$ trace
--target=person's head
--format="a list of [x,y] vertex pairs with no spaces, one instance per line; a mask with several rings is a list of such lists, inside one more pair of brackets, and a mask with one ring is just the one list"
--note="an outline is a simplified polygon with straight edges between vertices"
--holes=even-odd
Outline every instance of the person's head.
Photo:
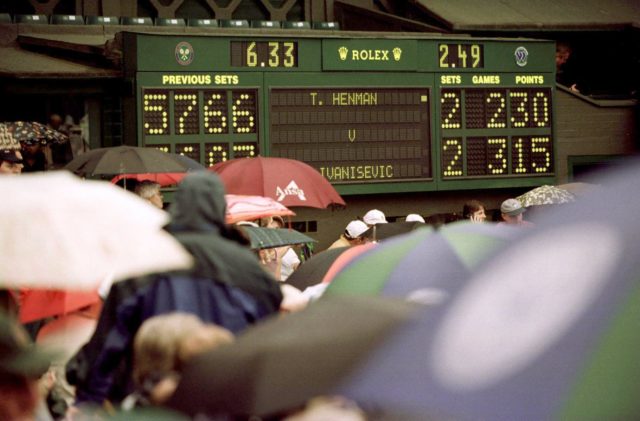
[[163,208],[163,196],[160,190],[161,185],[153,181],[148,180],[144,180],[136,185],[135,190],[135,194],[148,201],[155,206],[161,209]]
[[38,379],[48,370],[53,355],[35,346],[30,340],[25,330],[14,320],[0,312],[0,413],[3,419],[32,419],[40,398],[38,387]]
[[366,224],[370,226],[382,223],[387,223],[387,221],[384,213],[381,211],[377,209],[374,209],[370,210],[364,215],[363,220]]
[[418,222],[425,223],[425,221],[423,217],[421,215],[417,214],[410,214],[406,216],[405,221],[408,222]]
[[51,114],[49,118],[49,126],[56,130],[59,129],[63,122],[63,121],[62,117],[58,114]]
[[23,158],[21,152],[17,150],[2,150],[0,153],[0,174],[20,174],[24,166],[23,163]]
[[502,202],[500,210],[503,221],[508,224],[518,224],[522,223],[523,217],[523,213],[527,210],[522,205],[517,199],[510,198]]
[[284,221],[281,216],[272,216],[270,217],[262,218],[260,221],[260,226],[268,228],[282,228],[285,226]]
[[562,42],[558,42],[556,46],[556,55],[555,53],[556,67],[558,68],[564,65],[568,60],[571,55],[572,51],[570,45]]
[[364,235],[369,228],[365,223],[359,220],[353,220],[347,225],[343,235],[348,240],[351,245],[358,245],[366,243],[367,239]]
[[483,221],[486,220],[486,211],[485,207],[483,203],[477,200],[470,200],[463,205],[463,219],[470,219],[479,220]]
[[179,372],[187,361],[198,354],[216,347],[233,342],[233,334],[228,330],[213,324],[206,324],[193,314],[174,312],[153,317],[146,320],[141,326],[134,338],[134,365],[133,378],[136,383],[155,403],[159,403],[168,397],[165,393],[171,394],[177,384]]

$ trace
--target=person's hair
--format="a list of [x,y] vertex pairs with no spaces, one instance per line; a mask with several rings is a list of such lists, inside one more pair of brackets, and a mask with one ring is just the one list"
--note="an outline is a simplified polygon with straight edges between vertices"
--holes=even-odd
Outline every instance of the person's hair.
[[160,184],[153,181],[147,180],[143,180],[136,185],[134,192],[139,196],[145,199],[149,199],[160,190]]
[[199,353],[233,341],[233,334],[225,328],[212,324],[205,324],[195,315],[186,313],[175,312],[167,314],[151,317],[144,322],[136,334],[134,341],[134,364],[133,379],[139,385],[143,385],[148,381],[158,381],[167,375],[175,371],[179,371],[184,363],[193,356]]
[[143,323],[135,336],[134,343],[134,364],[133,377],[137,384],[142,385],[147,378],[166,375],[176,368],[179,344],[193,332],[203,325],[200,319],[193,314],[179,313],[171,313],[150,318]]
[[463,209],[462,215],[464,219],[468,219],[472,214],[482,209],[486,209],[483,203],[477,200],[470,200],[464,204]]
[[267,227],[271,222],[276,221],[281,228],[285,226],[284,221],[282,217],[276,215],[276,216],[265,217],[260,219],[260,226],[263,227]]

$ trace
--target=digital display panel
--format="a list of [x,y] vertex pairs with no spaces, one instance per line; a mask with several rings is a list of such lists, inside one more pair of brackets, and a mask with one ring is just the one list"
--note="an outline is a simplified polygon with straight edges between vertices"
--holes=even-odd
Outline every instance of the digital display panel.
[[291,41],[231,41],[231,64],[233,67],[266,68],[294,68],[298,66],[298,53],[297,42]]
[[440,68],[484,68],[484,49],[482,44],[439,44],[438,49],[438,62]]
[[[188,156],[207,166],[236,157],[275,156],[305,161],[346,194],[358,194],[490,188],[523,187],[555,182],[556,141],[554,131],[555,62],[553,42],[525,39],[416,36],[328,35],[315,31],[292,37],[290,31],[274,31],[255,35],[218,33],[205,36],[126,34],[125,49],[136,47],[124,60],[136,59],[127,64],[136,81],[136,127],[125,131],[136,136],[138,144]],[[185,59],[178,53],[188,44],[191,55]]]
[[322,175],[333,183],[378,182],[405,179],[428,179],[432,178],[429,109],[430,90],[422,88],[405,88],[347,87],[336,89],[315,88],[295,89],[272,89],[269,95],[269,133],[271,148],[271,155],[304,161],[319,170]]
[[548,175],[553,173],[553,145],[551,133],[552,113],[552,94],[550,88],[529,88],[508,87],[504,88],[444,88],[440,90],[441,164],[443,178],[471,176],[493,177],[521,175]]
[[257,156],[259,152],[258,123],[258,104],[257,91],[253,89],[153,89],[143,89],[142,98],[143,105],[141,113],[144,139],[144,146],[160,147],[162,143],[168,142],[175,143],[172,152],[184,155],[210,166],[218,162],[237,157]]

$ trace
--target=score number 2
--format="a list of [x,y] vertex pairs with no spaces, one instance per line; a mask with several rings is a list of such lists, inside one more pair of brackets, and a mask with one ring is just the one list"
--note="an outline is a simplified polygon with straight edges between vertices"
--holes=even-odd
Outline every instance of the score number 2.
[[439,44],[439,68],[483,68],[482,46],[478,44]]

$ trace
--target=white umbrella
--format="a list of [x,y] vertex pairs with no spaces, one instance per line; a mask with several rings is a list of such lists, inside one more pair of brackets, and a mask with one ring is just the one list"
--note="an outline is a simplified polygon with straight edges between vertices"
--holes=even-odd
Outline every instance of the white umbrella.
[[0,211],[0,288],[24,287],[58,289],[96,289],[101,281],[110,276],[115,280],[157,272],[190,267],[193,259],[172,236],[160,228],[168,222],[168,215],[140,198],[107,182],[82,180],[66,172],[54,172],[14,177],[0,177],[0,195],[4,198]]

